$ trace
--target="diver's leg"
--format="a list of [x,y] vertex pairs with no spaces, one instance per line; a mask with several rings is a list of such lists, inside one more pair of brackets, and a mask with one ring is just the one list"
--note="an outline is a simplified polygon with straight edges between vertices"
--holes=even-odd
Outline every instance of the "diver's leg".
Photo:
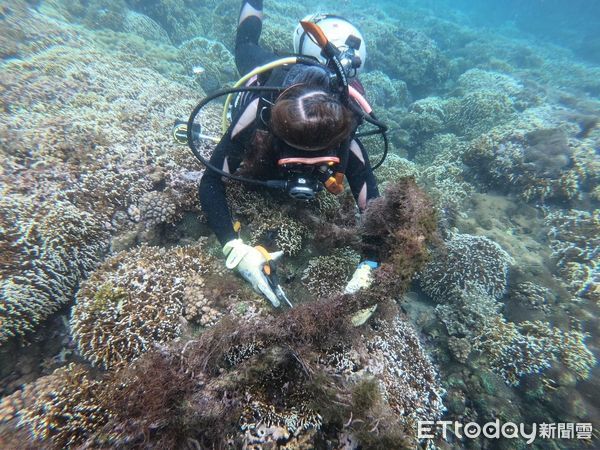
[[258,43],[262,28],[262,23],[263,11],[262,0],[244,0],[241,7],[236,37],[235,48],[235,57],[237,69],[242,76],[246,74],[256,67],[276,59],[274,54],[260,47]]

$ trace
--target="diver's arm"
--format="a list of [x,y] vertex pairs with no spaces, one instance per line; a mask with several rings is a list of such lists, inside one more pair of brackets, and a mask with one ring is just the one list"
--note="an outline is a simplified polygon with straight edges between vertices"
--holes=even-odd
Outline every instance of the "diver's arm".
[[[232,220],[226,196],[224,183],[221,175],[207,168],[206,169],[201,180],[199,188],[200,203],[203,211],[207,218],[208,224],[222,245],[237,237],[233,227]],[[231,127],[216,147],[209,162],[214,166],[227,172],[232,172],[236,170],[239,165],[239,159],[229,157],[233,154],[240,154],[243,150],[240,143],[231,139]]]
[[[356,138],[351,141],[349,155],[348,163],[346,167],[346,175],[354,197],[359,208],[362,213],[367,206],[368,201],[379,196],[378,186],[366,152],[361,142]],[[346,286],[344,292],[347,294],[353,294],[362,289],[368,288],[373,281],[373,271],[378,267],[379,255],[377,251],[363,252],[363,259],[355,271],[351,279]],[[374,311],[374,308],[369,315]]]
[[346,176],[356,202],[361,212],[366,208],[368,201],[379,196],[378,186],[366,152],[361,142],[356,138],[350,142],[349,157],[346,169]]

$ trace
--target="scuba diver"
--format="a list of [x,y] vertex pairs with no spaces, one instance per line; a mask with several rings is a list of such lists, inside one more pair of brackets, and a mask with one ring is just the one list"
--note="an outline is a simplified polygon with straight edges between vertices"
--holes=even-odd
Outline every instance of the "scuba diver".
[[[361,212],[365,209],[369,200],[379,196],[378,188],[367,153],[356,135],[357,127],[367,118],[381,128],[386,126],[376,120],[363,96],[364,90],[356,75],[364,65],[366,50],[360,34],[354,26],[341,17],[327,15],[307,17],[294,32],[295,63],[271,66],[279,57],[258,45],[262,27],[262,0],[244,0],[241,7],[235,45],[235,59],[238,71],[244,76],[245,87],[229,90],[238,94],[233,109],[231,122],[207,163],[193,145],[192,127],[194,114],[200,109],[200,105],[190,118],[187,131],[188,142],[195,154],[207,167],[199,186],[200,203],[211,228],[222,245],[227,267],[238,271],[253,287],[276,307],[284,301],[291,305],[274,276],[270,263],[281,256],[282,252],[270,253],[263,248],[250,246],[237,236],[227,202],[223,178],[227,177],[247,181],[249,177],[271,187],[278,186],[295,199],[310,200],[323,187],[336,195],[343,190],[343,176],[347,178],[352,193]],[[360,263],[346,289],[347,294],[369,285],[376,262],[369,260]]]

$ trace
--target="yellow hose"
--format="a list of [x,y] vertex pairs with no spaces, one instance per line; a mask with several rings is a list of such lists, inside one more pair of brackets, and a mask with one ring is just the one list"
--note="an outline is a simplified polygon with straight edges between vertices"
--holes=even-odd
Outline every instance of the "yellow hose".
[[[254,76],[280,66],[288,64],[293,64],[297,63],[297,58],[292,56],[293,57],[287,57],[276,60],[256,68],[247,74],[235,83],[233,87],[235,88],[239,87],[245,83]],[[222,132],[225,133],[228,127],[227,116],[228,110],[234,95],[237,93],[232,93],[227,96],[224,106],[222,117]]]

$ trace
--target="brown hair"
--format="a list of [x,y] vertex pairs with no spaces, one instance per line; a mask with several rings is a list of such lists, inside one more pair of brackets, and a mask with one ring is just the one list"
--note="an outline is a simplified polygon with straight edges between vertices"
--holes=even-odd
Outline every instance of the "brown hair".
[[290,87],[280,95],[271,110],[270,126],[273,133],[278,137],[290,145],[305,150],[318,150],[335,148],[349,137],[356,126],[356,122],[352,113],[337,97],[320,89],[312,88],[304,84],[298,84]]

